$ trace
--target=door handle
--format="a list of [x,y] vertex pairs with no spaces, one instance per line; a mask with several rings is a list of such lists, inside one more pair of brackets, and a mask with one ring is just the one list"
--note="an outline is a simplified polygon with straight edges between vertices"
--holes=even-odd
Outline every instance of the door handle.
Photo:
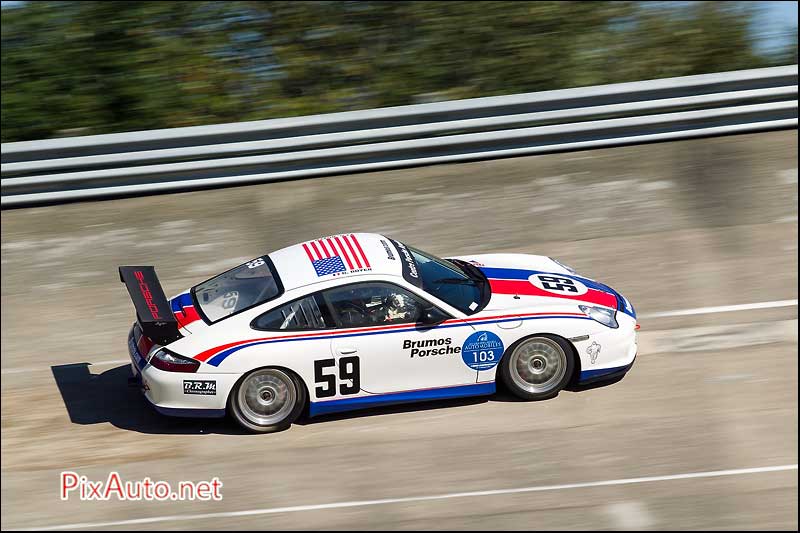
[[357,352],[357,349],[352,347],[342,347],[344,348],[339,348],[338,347],[337,352],[342,355],[347,355],[352,354]]

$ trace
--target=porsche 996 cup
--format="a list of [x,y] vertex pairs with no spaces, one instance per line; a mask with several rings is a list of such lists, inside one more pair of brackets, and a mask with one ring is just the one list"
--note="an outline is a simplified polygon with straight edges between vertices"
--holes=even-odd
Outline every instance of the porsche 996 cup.
[[230,415],[251,432],[271,432],[286,428],[304,411],[310,416],[389,404],[494,394],[499,380],[520,399],[539,400],[553,397],[566,386],[619,377],[629,371],[637,354],[635,309],[627,299],[607,285],[585,277],[549,257],[523,254],[478,254],[442,259],[380,234],[351,233],[315,239],[263,255],[205,281],[167,300],[152,266],[122,266],[118,270],[135,306],[137,318],[127,338],[135,381],[154,408],[165,415],[211,417]]

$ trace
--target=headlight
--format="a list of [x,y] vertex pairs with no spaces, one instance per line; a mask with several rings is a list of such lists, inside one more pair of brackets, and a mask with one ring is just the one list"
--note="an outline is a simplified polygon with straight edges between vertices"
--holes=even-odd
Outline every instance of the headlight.
[[594,320],[610,328],[615,329],[619,327],[615,317],[616,315],[616,311],[608,308],[602,307],[579,305],[580,310],[585,314]]

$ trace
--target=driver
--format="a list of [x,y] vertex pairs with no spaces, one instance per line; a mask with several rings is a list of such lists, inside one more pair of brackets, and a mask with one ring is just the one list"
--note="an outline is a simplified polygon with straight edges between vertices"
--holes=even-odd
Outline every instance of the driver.
[[392,293],[387,299],[385,308],[387,321],[406,320],[415,321],[419,314],[419,306],[414,299],[404,294],[398,293]]

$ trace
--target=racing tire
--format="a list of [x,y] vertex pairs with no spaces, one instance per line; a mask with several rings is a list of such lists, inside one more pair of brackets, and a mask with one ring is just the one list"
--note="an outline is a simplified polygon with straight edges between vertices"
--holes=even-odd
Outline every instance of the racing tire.
[[281,431],[288,428],[302,412],[306,402],[306,390],[300,379],[290,372],[279,368],[261,368],[252,371],[241,378],[232,390],[229,399],[229,411],[237,422],[245,429],[254,433],[269,433]]
[[553,335],[540,334],[522,339],[510,347],[501,360],[499,372],[502,382],[511,393],[524,400],[542,400],[554,397],[570,382],[575,367],[574,352],[570,344],[563,338]]

